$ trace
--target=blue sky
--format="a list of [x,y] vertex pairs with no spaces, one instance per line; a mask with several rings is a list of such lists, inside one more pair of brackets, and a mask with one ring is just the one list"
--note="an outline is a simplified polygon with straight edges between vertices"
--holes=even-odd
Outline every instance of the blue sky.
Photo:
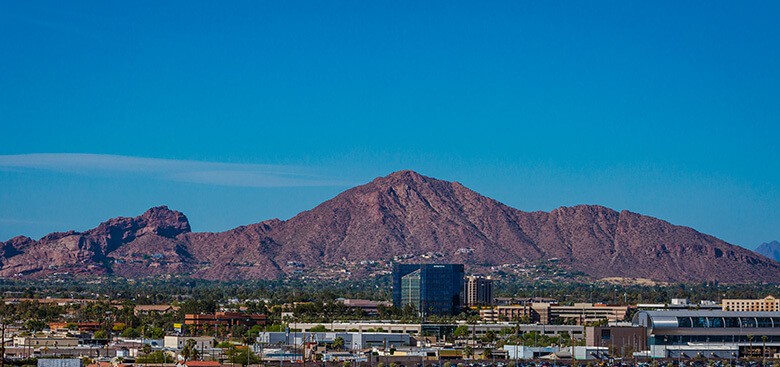
[[748,248],[780,237],[779,193],[780,81],[780,4],[776,2],[527,2],[368,2],[364,1],[234,2],[24,2],[0,3],[0,237],[0,241],[21,234],[37,238],[51,231],[90,228],[108,217],[136,215],[152,206],[166,204],[187,214],[195,231],[219,231],[273,217],[288,218],[350,187],[401,169],[413,169],[430,176],[458,181],[479,192],[522,210],[544,210],[584,203],[634,211],[692,227]]

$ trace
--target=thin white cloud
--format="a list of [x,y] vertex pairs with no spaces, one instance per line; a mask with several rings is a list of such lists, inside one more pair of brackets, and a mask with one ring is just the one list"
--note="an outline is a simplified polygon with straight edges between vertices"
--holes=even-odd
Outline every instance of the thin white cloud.
[[225,186],[254,187],[290,187],[313,186],[349,186],[347,182],[315,175],[300,167],[277,165],[246,164],[151,158],[115,155],[93,154],[59,153],[43,154],[0,155],[0,170],[39,170],[71,174],[105,176],[110,175],[128,175],[146,177],[172,181]]

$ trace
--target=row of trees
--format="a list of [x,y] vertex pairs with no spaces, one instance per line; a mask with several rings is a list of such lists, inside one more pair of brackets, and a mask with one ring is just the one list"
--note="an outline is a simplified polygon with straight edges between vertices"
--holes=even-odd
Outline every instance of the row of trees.
[[[0,291],[19,297],[33,297],[45,295],[54,297],[79,298],[127,299],[139,304],[156,304],[180,302],[185,313],[213,311],[222,300],[233,298],[242,299],[268,300],[272,305],[296,302],[312,302],[329,303],[339,297],[384,300],[391,299],[391,278],[387,276],[340,282],[284,280],[260,281],[221,282],[182,278],[164,279],[149,279],[133,282],[118,278],[109,278],[98,284],[88,284],[76,279],[59,283],[51,283],[40,281],[0,280]],[[777,285],[752,284],[740,285],[723,285],[713,282],[694,284],[651,285],[617,285],[604,282],[589,283],[540,281],[531,281],[508,278],[496,285],[496,297],[551,297],[563,302],[595,302],[662,303],[674,298],[691,298],[694,302],[702,299],[717,300],[724,298],[759,298],[769,294],[777,293]],[[29,315],[40,310],[30,309]]]

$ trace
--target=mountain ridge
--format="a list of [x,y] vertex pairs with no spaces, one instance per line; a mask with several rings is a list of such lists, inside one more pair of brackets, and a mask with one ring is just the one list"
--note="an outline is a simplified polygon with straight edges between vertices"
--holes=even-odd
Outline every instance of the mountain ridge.
[[349,189],[326,201],[287,220],[272,219],[220,232],[192,232],[186,215],[163,206],[152,208],[138,217],[111,219],[88,231],[51,233],[37,241],[24,237],[15,237],[0,246],[0,277],[41,277],[64,272],[77,275],[116,275],[130,277],[178,274],[216,280],[275,278],[282,276],[328,276],[349,271],[358,276],[380,273],[387,268],[371,268],[371,261],[442,261],[461,262],[476,270],[488,270],[508,264],[521,266],[554,259],[556,266],[571,272],[581,272],[594,278],[611,277],[645,278],[662,281],[776,282],[780,277],[780,263],[693,229],[625,210],[617,211],[598,205],[580,205],[544,211],[524,212],[473,191],[459,183],[439,180],[405,169]]
[[774,241],[763,243],[756,248],[755,252],[767,257],[776,261],[780,261],[780,241],[774,240]]

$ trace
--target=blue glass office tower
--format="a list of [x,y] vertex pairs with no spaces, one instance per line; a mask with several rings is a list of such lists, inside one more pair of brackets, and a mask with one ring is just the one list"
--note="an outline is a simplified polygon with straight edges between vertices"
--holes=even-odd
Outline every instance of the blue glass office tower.
[[447,315],[456,314],[460,311],[461,298],[464,282],[464,264],[401,264],[395,263],[393,269],[393,302],[394,306],[402,308],[409,304],[416,308],[422,316],[431,315]]

